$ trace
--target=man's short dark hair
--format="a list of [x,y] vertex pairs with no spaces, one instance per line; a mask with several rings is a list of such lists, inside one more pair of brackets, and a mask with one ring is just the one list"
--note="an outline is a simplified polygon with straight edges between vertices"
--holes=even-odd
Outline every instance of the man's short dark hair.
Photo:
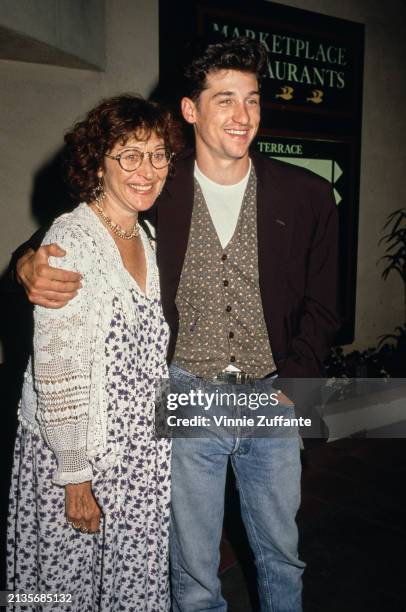
[[185,69],[185,89],[184,94],[197,102],[201,93],[207,86],[207,82],[206,78],[209,73],[221,70],[228,69],[236,70],[255,74],[259,82],[265,72],[267,60],[267,56],[266,51],[263,45],[246,37],[228,39],[217,43],[195,47],[192,59]]

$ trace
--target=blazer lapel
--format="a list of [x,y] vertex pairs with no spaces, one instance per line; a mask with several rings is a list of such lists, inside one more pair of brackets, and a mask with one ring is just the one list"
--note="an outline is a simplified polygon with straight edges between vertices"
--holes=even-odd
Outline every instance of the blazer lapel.
[[164,191],[157,201],[157,256],[160,274],[163,303],[167,304],[174,302],[176,295],[187,247],[190,230],[194,195],[194,155],[190,154],[176,163],[175,175],[167,180]]

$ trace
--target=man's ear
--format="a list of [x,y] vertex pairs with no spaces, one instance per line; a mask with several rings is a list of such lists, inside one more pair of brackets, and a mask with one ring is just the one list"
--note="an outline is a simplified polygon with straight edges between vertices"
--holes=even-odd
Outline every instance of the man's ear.
[[194,124],[196,121],[196,106],[192,99],[187,97],[183,97],[181,101],[181,109],[183,117],[187,123]]

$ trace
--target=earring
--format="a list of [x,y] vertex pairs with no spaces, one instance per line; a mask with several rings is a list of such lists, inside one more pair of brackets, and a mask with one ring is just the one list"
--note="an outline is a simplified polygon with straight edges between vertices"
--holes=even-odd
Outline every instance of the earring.
[[162,192],[166,182],[166,179],[165,179],[162,184],[158,193],[158,197],[160,196]]
[[99,206],[100,206],[102,201],[105,197],[105,193],[103,183],[101,178],[100,177],[97,186],[94,188],[92,193],[93,197]]

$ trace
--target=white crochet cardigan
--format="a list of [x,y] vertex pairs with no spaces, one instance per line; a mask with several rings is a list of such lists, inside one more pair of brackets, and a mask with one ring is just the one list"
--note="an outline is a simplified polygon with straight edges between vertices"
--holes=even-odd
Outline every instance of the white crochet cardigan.
[[[123,265],[119,251],[113,239],[101,221],[87,205],[82,203],[72,212],[57,218],[44,238],[43,244],[58,243],[67,253],[63,258],[50,258],[49,265],[79,272],[83,275],[82,287],[76,297],[61,309],[52,309],[36,306],[34,312],[34,352],[26,370],[19,412],[19,417],[24,427],[39,430],[57,458],[57,469],[53,476],[53,483],[60,485],[82,482],[92,479],[92,459],[103,453],[106,447],[107,425],[107,395],[103,378],[105,373],[104,344],[112,315],[113,296],[119,297],[125,315],[130,322],[135,320],[135,310],[130,291],[135,286],[135,282]],[[147,265],[147,297],[159,297],[159,282],[154,253],[145,232],[141,230]],[[104,464],[98,463],[98,469],[105,469],[116,462],[117,456],[113,452],[103,458]]]

